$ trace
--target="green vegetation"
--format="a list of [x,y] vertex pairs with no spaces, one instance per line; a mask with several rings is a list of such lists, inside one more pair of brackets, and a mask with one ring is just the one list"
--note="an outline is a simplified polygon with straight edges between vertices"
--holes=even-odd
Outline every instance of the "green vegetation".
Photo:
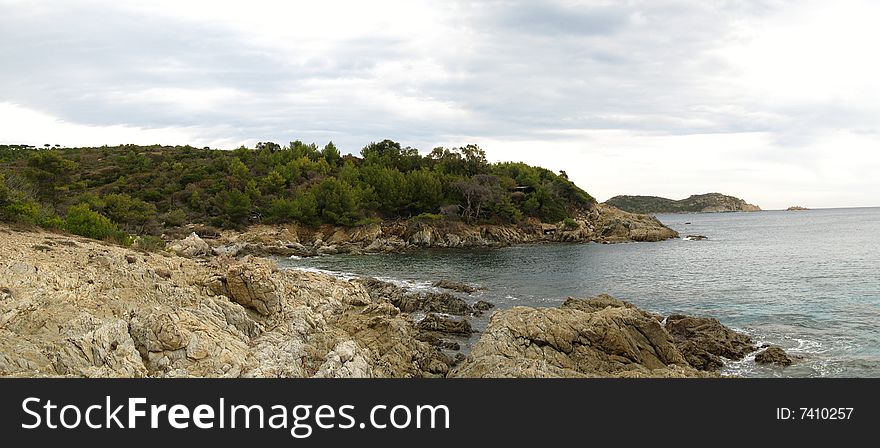
[[125,234],[158,235],[166,229],[194,222],[225,228],[238,228],[255,223],[300,223],[306,225],[330,224],[347,226],[401,219],[416,219],[421,221],[460,220],[470,223],[519,223],[525,221],[559,222],[595,205],[595,199],[561,175],[522,163],[489,163],[483,150],[474,145],[457,148],[436,148],[426,155],[387,139],[364,147],[359,156],[342,155],[332,142],[322,147],[297,141],[284,146],[269,142],[227,151],[185,147],[137,146],[38,149],[19,145],[0,145],[0,219],[64,229],[93,238],[127,241]]

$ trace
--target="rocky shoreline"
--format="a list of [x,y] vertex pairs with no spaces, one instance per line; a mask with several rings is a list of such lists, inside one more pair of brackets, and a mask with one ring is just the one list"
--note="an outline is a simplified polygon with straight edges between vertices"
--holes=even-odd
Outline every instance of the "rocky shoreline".
[[[250,256],[238,259],[225,255],[181,257],[167,252],[148,253],[68,235],[0,228],[0,375],[27,377],[52,376],[101,377],[578,377],[601,376],[634,377],[716,377],[724,358],[737,359],[757,349],[748,336],[731,331],[713,319],[682,316],[660,317],[608,296],[569,300],[557,308],[494,308],[489,303],[466,299],[468,285],[444,282],[448,292],[419,294],[371,278],[349,281],[322,274],[278,269],[271,260]],[[470,318],[491,312],[491,322],[482,334],[473,334]],[[479,338],[470,354],[457,353],[456,338]],[[783,355],[774,351],[760,358],[785,363]]]
[[365,253],[398,252],[422,248],[455,248],[498,247],[519,244],[554,242],[588,242],[609,243],[632,242],[654,242],[678,237],[678,233],[664,225],[653,216],[632,214],[601,204],[573,220],[574,227],[565,223],[525,225],[471,225],[460,221],[430,220],[414,220],[350,227],[323,226],[318,228],[309,228],[292,225],[254,225],[242,232],[230,231],[209,231],[196,227],[187,229],[207,242],[207,246],[197,241],[178,240],[169,245],[169,249],[183,255],[210,253],[217,255],[240,256],[246,255],[311,256],[344,253],[356,254]]

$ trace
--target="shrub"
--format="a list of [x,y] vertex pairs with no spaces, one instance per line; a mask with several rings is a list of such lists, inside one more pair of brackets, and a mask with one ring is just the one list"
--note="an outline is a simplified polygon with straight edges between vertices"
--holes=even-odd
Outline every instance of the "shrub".
[[422,213],[412,218],[415,220],[420,221],[435,221],[443,219],[443,215],[430,213]]
[[47,229],[60,230],[65,228],[65,223],[64,219],[57,215],[51,214],[52,215],[45,216],[40,219],[39,225]]
[[85,204],[80,204],[74,206],[69,209],[65,222],[65,229],[72,233],[90,238],[114,241],[123,244],[130,244],[130,237],[119,229],[119,227],[108,218],[92,210]]
[[357,221],[354,225],[357,226],[363,226],[375,224],[380,224],[382,221],[382,219],[375,217],[366,217]]
[[566,230],[574,230],[579,228],[580,226],[578,222],[571,218],[565,218],[564,221],[564,226]]
[[166,245],[165,241],[161,238],[155,236],[147,235],[137,237],[134,242],[134,247],[149,252],[155,252],[164,249]]
[[40,206],[36,202],[30,201],[24,201],[22,202],[13,202],[8,204],[2,208],[2,214],[5,220],[21,223],[34,224],[38,224],[40,219]]
[[177,227],[183,225],[186,220],[187,216],[183,210],[179,209],[175,209],[171,211],[164,215],[164,225],[167,227]]

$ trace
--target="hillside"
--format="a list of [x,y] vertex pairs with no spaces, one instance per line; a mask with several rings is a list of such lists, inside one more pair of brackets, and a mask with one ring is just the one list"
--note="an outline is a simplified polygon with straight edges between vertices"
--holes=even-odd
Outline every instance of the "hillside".
[[689,213],[722,212],[744,212],[761,211],[760,207],[748,203],[742,199],[718,193],[708,193],[699,195],[693,195],[683,200],[675,200],[652,196],[616,196],[605,202],[607,204],[632,213]]
[[488,163],[484,151],[475,145],[453,148],[436,148],[427,155],[389,140],[364,146],[359,157],[341,154],[332,142],[322,147],[296,141],[287,146],[261,142],[254,148],[243,147],[230,151],[184,146],[134,146],[40,149],[17,145],[0,145],[0,219],[69,230],[73,233],[101,239],[126,239],[128,234],[159,235],[187,224],[198,224],[221,228],[242,228],[256,224],[286,224],[354,226],[414,218],[481,224],[532,224],[561,222],[594,209],[596,200],[562,175],[521,163]]

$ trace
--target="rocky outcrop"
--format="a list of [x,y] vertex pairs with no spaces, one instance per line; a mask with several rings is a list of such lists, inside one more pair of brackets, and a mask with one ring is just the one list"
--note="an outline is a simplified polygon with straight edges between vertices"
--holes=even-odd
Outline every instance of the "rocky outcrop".
[[166,377],[548,377],[678,377],[711,376],[716,360],[739,357],[754,349],[749,338],[724,327],[713,319],[672,316],[666,319],[609,296],[568,300],[558,308],[513,308],[496,312],[470,355],[450,357],[442,350],[456,350],[473,331],[468,315],[491,308],[486,302],[473,305],[449,293],[416,294],[378,280],[348,281],[317,273],[278,270],[272,262],[254,257],[193,259],[162,253],[144,253],[81,238],[40,232],[12,232],[0,229],[0,376]]
[[181,256],[192,257],[212,254],[212,249],[208,244],[194,232],[182,240],[174,241],[167,245],[166,249],[171,252]]
[[755,355],[755,362],[759,364],[772,364],[785,367],[794,363],[794,359],[787,354],[782,348],[776,346],[772,346]]
[[15,232],[0,230],[0,376],[172,377],[177,376],[220,377],[361,377],[402,377],[445,376],[454,361],[432,345],[417,338],[421,333],[412,318],[384,299],[374,300],[362,285],[320,274],[277,270],[269,260],[247,257],[237,260],[221,257],[197,260],[165,254],[143,253],[77,237],[37,232]]
[[605,296],[585,300],[569,299],[561,308],[538,308],[516,307],[495,313],[488,327],[466,360],[452,371],[450,376],[465,377],[580,377],[603,376],[634,377],[646,376],[683,377],[708,375],[690,366],[656,316],[638,309],[630,304]]
[[613,197],[605,203],[633,213],[705,213],[730,212],[750,212],[761,211],[760,207],[749,203],[739,198],[718,193],[708,193],[704,194],[694,195],[684,199],[676,200],[653,196],[637,196],[625,195]]
[[702,370],[715,370],[721,368],[724,364],[723,358],[735,360],[740,360],[757,349],[749,336],[730,329],[721,324],[717,319],[704,317],[695,317],[680,315],[671,315],[665,319],[665,328],[674,339],[676,345],[691,365]]
[[462,316],[474,314],[475,310],[464,300],[449,293],[438,293],[430,292],[424,293],[410,292],[405,288],[373,278],[358,280],[375,300],[387,300],[401,311],[406,313],[419,312],[448,314]]
[[[418,248],[498,247],[507,245],[549,242],[595,242],[612,243],[636,241],[652,242],[679,237],[676,233],[651,216],[628,213],[607,205],[601,204],[582,212],[575,220],[575,226],[569,228],[562,222],[554,224],[491,225],[487,224],[472,225],[451,220],[390,222],[353,227],[324,226],[317,228],[286,226],[255,225],[243,232],[225,231],[217,238],[209,239],[213,254],[240,257],[248,254],[292,256],[309,256],[352,253],[398,252]],[[460,283],[446,282],[437,287],[453,286],[454,290],[465,292],[471,286]]]

